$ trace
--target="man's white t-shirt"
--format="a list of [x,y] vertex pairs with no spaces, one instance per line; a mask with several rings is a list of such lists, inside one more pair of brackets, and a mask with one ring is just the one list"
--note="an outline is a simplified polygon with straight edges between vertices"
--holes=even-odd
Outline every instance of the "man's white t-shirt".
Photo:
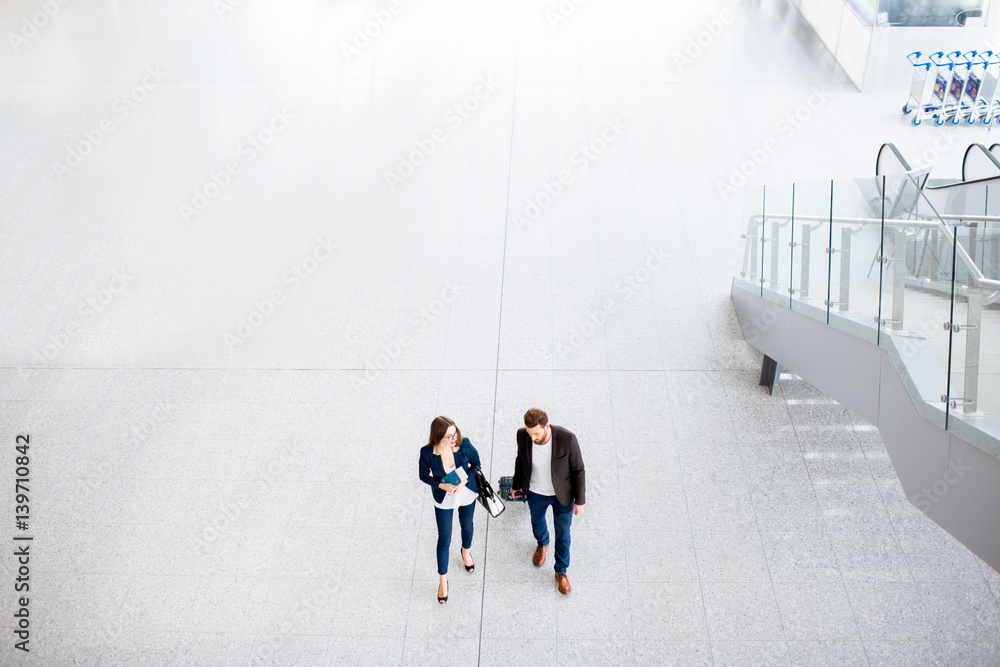
[[549,442],[543,445],[532,443],[532,467],[529,485],[529,490],[533,493],[541,495],[552,496],[556,495],[552,482],[551,466],[552,440],[550,436]]

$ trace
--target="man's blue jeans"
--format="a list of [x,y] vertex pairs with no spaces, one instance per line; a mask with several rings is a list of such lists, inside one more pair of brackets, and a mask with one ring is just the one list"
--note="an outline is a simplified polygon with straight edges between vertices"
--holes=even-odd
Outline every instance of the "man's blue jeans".
[[545,513],[550,504],[553,510],[555,541],[555,573],[566,573],[570,560],[571,526],[573,514],[573,507],[560,504],[556,496],[537,495],[529,491],[528,496],[528,501],[533,533],[538,544],[543,546],[549,544],[549,537]]

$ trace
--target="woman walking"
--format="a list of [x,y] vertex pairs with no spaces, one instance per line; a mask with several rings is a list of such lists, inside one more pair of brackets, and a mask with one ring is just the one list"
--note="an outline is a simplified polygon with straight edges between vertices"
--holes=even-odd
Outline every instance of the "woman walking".
[[[432,421],[428,443],[420,449],[419,470],[420,480],[431,486],[438,532],[437,551],[437,561],[439,577],[438,602],[442,604],[448,600],[447,573],[454,511],[457,507],[461,529],[463,564],[468,572],[474,572],[474,563],[470,552],[473,535],[473,520],[478,491],[472,470],[480,467],[480,456],[467,437],[463,438],[454,421],[444,416],[438,416]],[[451,472],[457,473],[459,479],[457,484],[442,481]]]

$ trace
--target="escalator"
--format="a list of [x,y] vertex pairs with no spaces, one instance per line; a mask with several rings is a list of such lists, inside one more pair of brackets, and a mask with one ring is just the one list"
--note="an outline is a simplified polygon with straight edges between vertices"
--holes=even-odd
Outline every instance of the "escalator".
[[[930,179],[930,169],[914,169],[894,145],[885,143],[877,154],[874,177],[767,187],[747,192],[745,245],[741,270],[733,282],[732,300],[746,340],[764,354],[877,425],[908,499],[993,567],[1000,570],[1000,212],[1000,146],[971,145],[965,153],[961,180]],[[964,471],[959,482],[953,481],[956,466]],[[928,502],[928,489],[940,490]]]

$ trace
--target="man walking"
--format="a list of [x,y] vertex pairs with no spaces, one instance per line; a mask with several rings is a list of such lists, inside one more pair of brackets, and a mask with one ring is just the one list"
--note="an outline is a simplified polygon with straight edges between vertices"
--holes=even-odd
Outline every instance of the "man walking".
[[577,437],[565,428],[549,424],[547,414],[541,409],[531,408],[524,415],[525,428],[517,430],[517,452],[511,489],[527,497],[533,532],[537,544],[532,563],[537,567],[544,563],[550,540],[545,515],[548,507],[552,506],[555,537],[555,577],[561,594],[570,594],[571,586],[566,573],[570,560],[570,530],[573,516],[581,514],[585,507],[585,469]]

